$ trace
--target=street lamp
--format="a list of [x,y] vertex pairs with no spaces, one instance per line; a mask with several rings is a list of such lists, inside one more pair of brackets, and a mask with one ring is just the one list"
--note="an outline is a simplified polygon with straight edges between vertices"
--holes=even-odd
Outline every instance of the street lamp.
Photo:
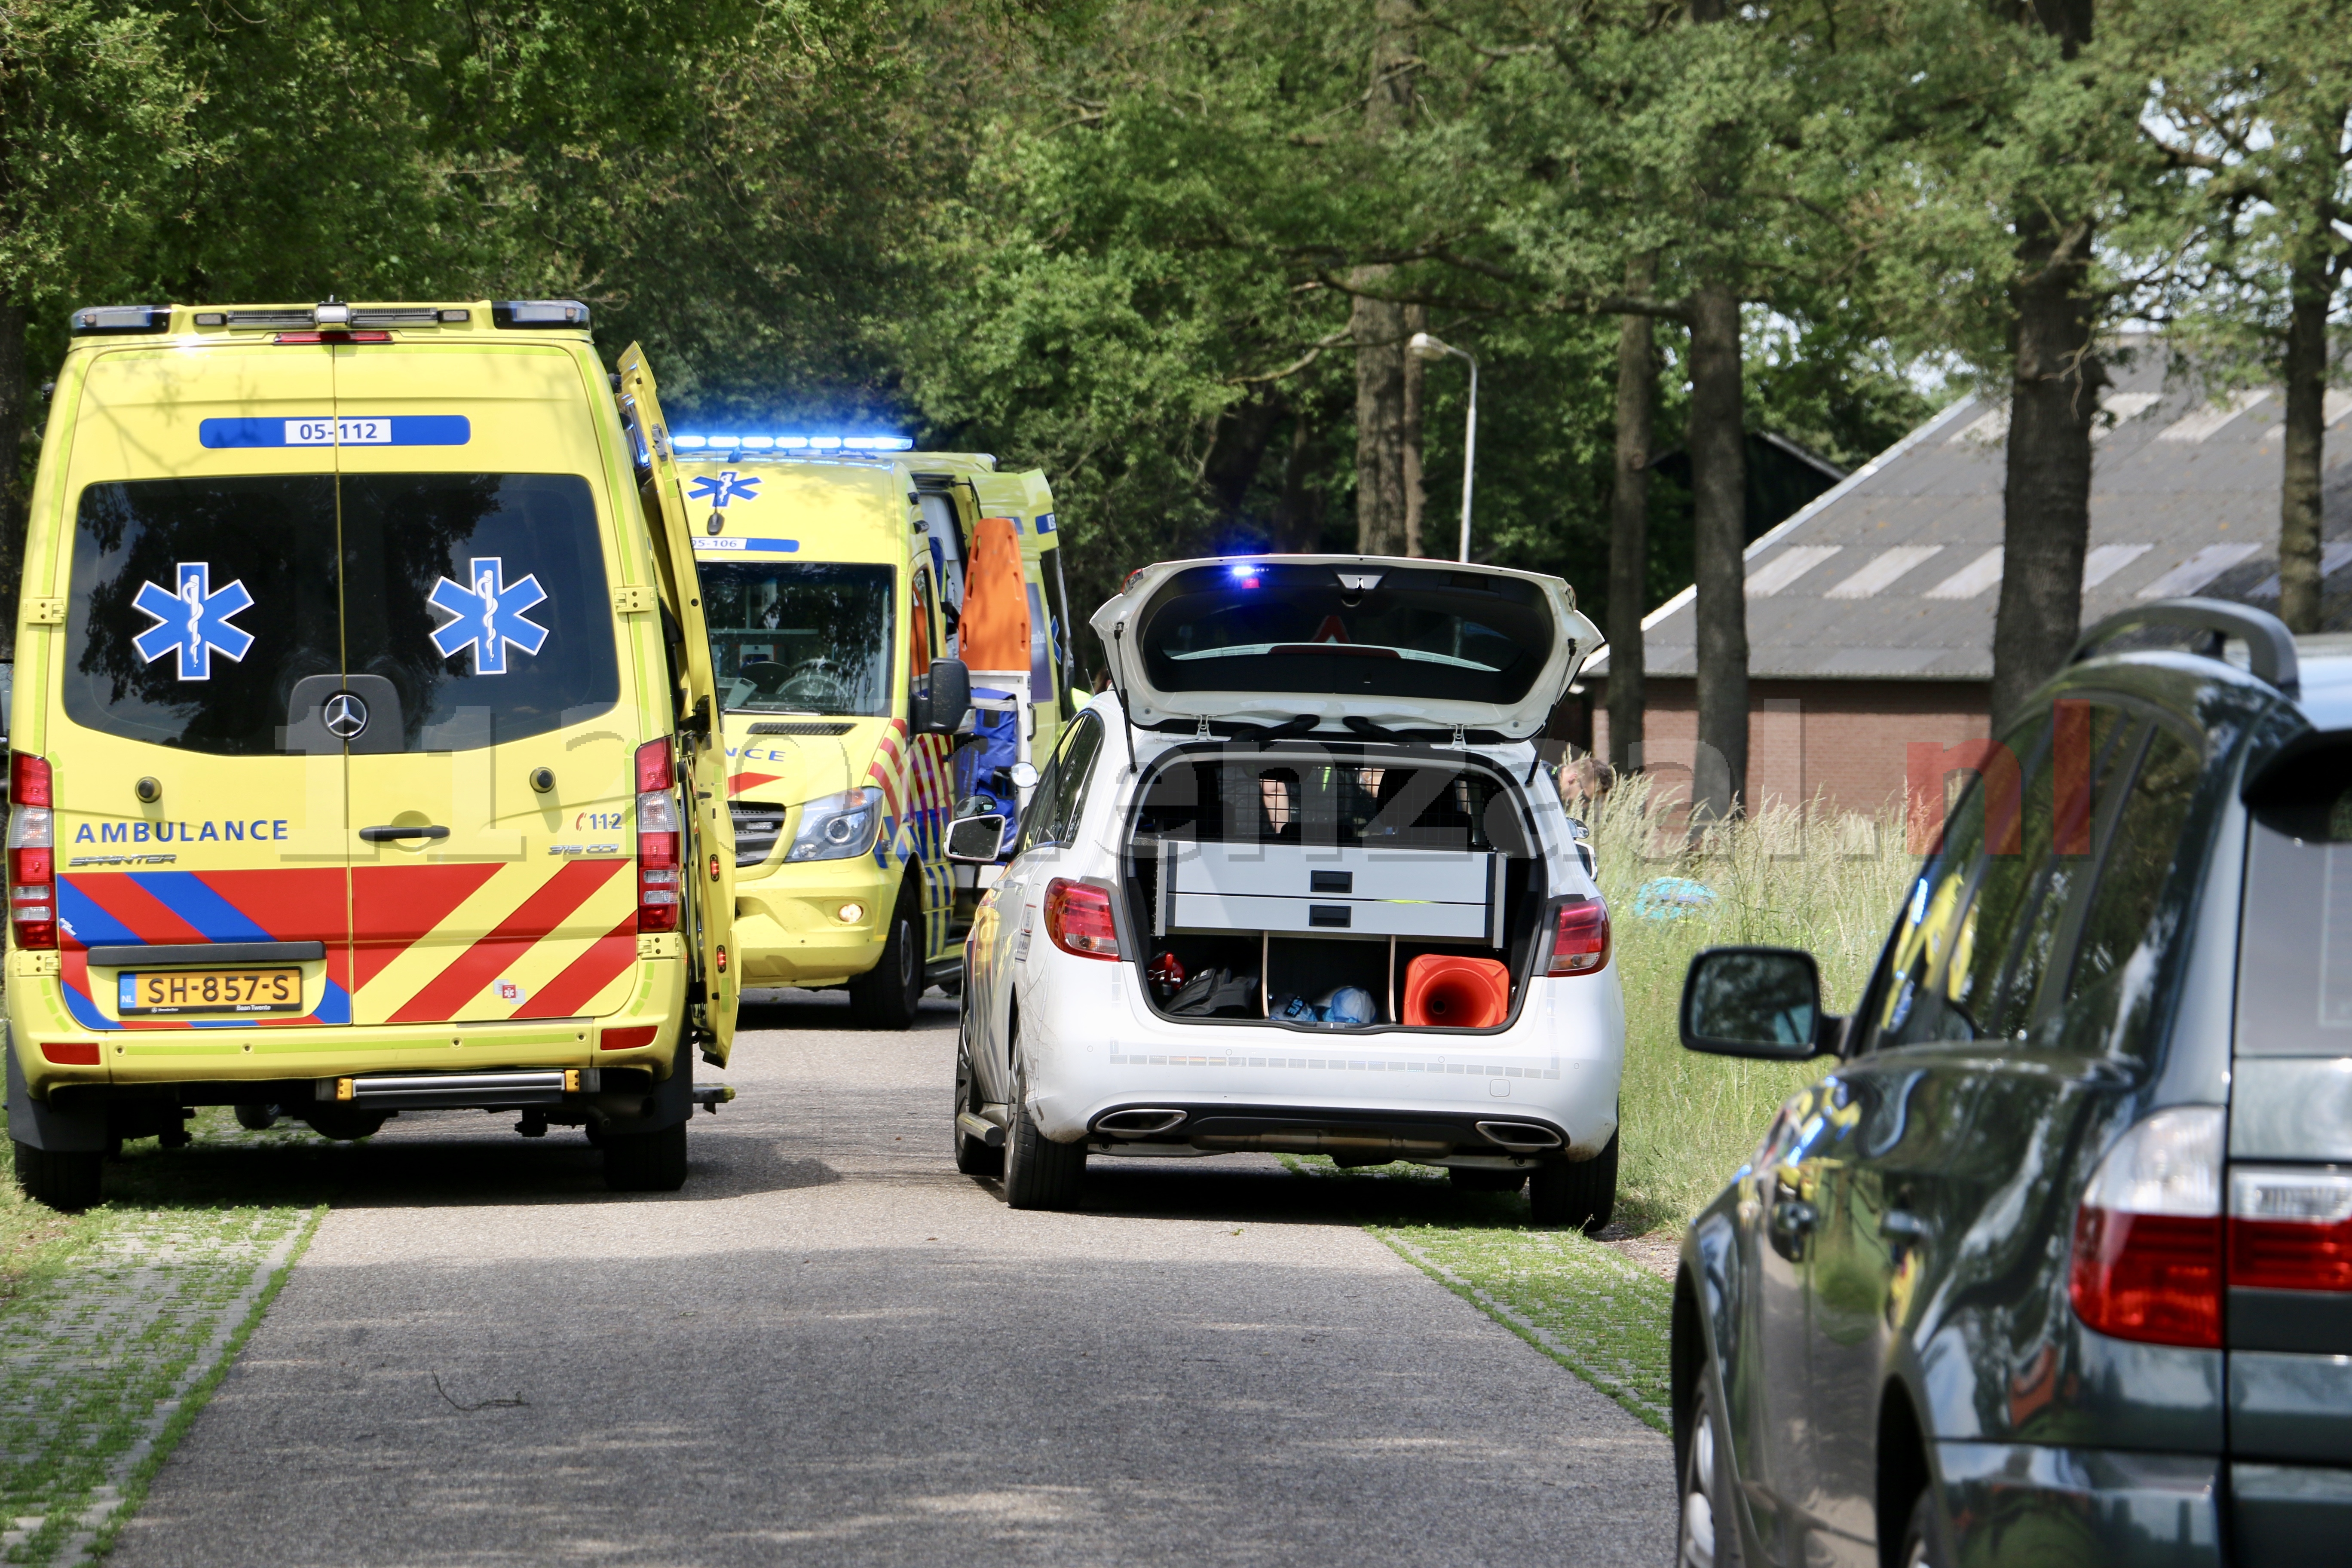
[[1466,563],[1469,559],[1472,501],[1477,421],[1477,360],[1472,353],[1448,344],[1424,331],[1413,333],[1406,347],[1415,357],[1428,363],[1450,356],[1460,358],[1469,365],[1469,398],[1465,429],[1465,471],[1463,477],[1459,561]]

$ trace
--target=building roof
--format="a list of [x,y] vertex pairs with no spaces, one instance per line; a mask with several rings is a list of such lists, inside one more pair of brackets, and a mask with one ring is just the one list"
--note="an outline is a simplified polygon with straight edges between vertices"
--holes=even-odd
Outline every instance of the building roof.
[[[1751,677],[1989,680],[2001,562],[2006,408],[1971,395],[1956,402],[1746,549]],[[2102,404],[2110,423],[2095,431],[2084,624],[2147,599],[2197,594],[2275,607],[2284,398],[2276,388],[2212,393],[2167,381],[2163,354],[2142,350],[2136,364],[2115,364]],[[2352,393],[2330,390],[2325,403],[2329,432],[2323,526],[2326,621],[2331,628],[2352,624]],[[1695,674],[1695,592],[1688,587],[1644,618],[1647,673],[1668,678]],[[1606,673],[1605,649],[1589,672]]]

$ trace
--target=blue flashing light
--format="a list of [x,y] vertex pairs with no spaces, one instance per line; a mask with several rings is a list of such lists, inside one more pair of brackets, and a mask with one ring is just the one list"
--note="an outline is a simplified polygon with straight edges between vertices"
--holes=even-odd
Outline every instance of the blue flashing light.
[[1229,567],[1229,574],[1242,588],[1255,589],[1261,585],[1261,567],[1254,563],[1238,563]]
[[817,436],[724,433],[709,435],[676,434],[672,443],[679,452],[740,453],[798,452],[894,452],[913,450],[914,443],[910,438],[892,436]]

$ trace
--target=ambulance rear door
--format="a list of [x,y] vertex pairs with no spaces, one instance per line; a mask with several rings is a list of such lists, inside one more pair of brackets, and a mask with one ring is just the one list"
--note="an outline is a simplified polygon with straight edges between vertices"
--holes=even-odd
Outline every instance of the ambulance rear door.
[[675,646],[682,665],[685,709],[677,737],[687,838],[684,884],[693,889],[682,911],[702,984],[702,999],[694,1005],[707,1056],[723,1067],[730,1053],[740,993],[730,957],[735,901],[735,844],[730,813],[722,706],[716,680],[685,498],[654,377],[638,345],[633,344],[619,359],[619,398],[624,419],[649,471],[644,510],[663,563],[682,643]]
[[355,1003],[362,1024],[445,1024],[595,1018],[623,1006],[635,980],[637,899],[631,854],[635,713],[625,710],[611,585],[625,520],[614,517],[588,388],[573,356],[554,344],[451,344],[335,350],[344,625],[349,714]]
[[352,1022],[342,742],[322,723],[326,700],[341,685],[330,350],[265,342],[213,347],[140,346],[100,353],[59,395],[77,399],[63,468],[50,573],[25,583],[29,626],[53,626],[20,647],[18,678],[48,692],[38,717],[12,738],[16,750],[47,758],[53,771],[61,991],[75,1025],[90,1030],[173,1030],[208,1026],[337,1025]]

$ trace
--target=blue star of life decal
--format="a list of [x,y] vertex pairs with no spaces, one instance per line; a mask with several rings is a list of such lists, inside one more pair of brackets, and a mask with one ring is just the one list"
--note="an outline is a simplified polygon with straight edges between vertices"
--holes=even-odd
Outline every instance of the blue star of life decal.
[[254,635],[232,624],[229,618],[256,603],[239,578],[215,591],[210,586],[208,563],[180,563],[176,565],[177,593],[145,580],[132,604],[159,623],[135,637],[132,644],[146,663],[152,664],[169,652],[177,655],[177,679],[184,681],[208,679],[211,674],[210,655],[216,650],[231,661],[241,661],[255,640]]
[[736,470],[725,470],[715,477],[702,476],[693,479],[688,497],[691,500],[709,500],[714,508],[723,509],[733,500],[755,500],[761,479],[759,476],[742,476]]
[[435,646],[444,657],[453,657],[470,645],[474,649],[475,673],[484,675],[507,674],[507,647],[510,645],[531,656],[539,652],[549,636],[548,629],[526,618],[524,613],[548,598],[532,574],[510,584],[503,581],[502,557],[470,559],[471,588],[441,576],[427,600],[432,607],[455,617],[431,634]]

